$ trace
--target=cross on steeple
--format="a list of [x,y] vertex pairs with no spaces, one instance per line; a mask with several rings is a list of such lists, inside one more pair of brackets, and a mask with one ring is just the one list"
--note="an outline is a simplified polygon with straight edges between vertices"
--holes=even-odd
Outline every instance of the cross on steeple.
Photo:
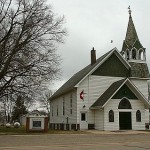
[[129,15],[131,15],[131,11],[132,12],[130,8],[130,4],[128,8],[129,9],[128,13],[129,11]]

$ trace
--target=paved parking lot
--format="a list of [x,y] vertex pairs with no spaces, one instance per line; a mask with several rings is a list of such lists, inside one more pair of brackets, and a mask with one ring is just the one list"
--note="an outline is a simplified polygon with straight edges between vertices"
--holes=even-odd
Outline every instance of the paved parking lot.
[[0,150],[150,150],[150,133],[136,132],[130,132],[132,133],[124,132],[103,132],[94,132],[96,133],[84,134],[58,134],[30,135],[0,135]]

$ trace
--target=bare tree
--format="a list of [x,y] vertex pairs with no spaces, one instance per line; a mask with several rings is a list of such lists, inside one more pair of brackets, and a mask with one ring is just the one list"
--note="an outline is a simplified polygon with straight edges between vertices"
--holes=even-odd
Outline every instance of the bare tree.
[[48,114],[49,116],[50,114],[50,105],[51,103],[50,98],[54,92],[51,90],[47,90],[42,96],[39,102],[40,102],[40,108],[44,108]]
[[56,53],[57,43],[64,43],[64,36],[66,35],[66,31],[63,26],[64,22],[64,17],[57,17],[53,12],[51,7],[46,5],[46,0],[0,0],[0,101],[4,97],[16,94],[27,95],[31,98],[36,95],[37,91],[41,90],[41,84],[43,88],[46,82],[47,83],[57,77],[57,75],[59,72],[59,65],[60,57]]
[[9,97],[3,97],[2,101],[0,102],[1,108],[4,112],[5,120],[5,122],[9,122],[9,118],[12,114],[12,110],[14,105],[14,101],[9,99]]
[[21,116],[27,114],[28,111],[27,110],[25,105],[24,104],[24,99],[19,95],[16,100],[15,103],[14,108],[13,106],[12,117],[12,121],[19,121],[20,123],[20,120]]
[[[12,118],[13,109],[14,109],[16,102],[18,98],[19,96],[20,98],[20,95],[16,95],[15,94],[11,95],[6,96],[8,97],[3,97],[1,101],[0,102],[0,107],[1,105],[0,109],[2,109],[4,111],[5,121],[8,122],[8,119],[9,117]],[[22,98],[24,101],[24,105],[27,111],[29,111],[30,107],[31,109],[34,104],[34,101],[26,96],[22,96]]]

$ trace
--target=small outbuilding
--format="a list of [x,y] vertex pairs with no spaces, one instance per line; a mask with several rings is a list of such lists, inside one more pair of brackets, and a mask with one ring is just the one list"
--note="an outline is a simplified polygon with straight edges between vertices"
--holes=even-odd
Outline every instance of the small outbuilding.
[[47,132],[48,130],[48,117],[43,115],[44,116],[30,116],[26,117],[26,131],[29,132]]

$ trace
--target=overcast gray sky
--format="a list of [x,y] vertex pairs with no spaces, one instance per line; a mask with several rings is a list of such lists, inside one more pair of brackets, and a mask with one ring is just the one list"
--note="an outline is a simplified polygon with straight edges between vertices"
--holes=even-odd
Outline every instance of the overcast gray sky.
[[[120,51],[121,51],[123,41],[125,38],[129,16],[128,11],[128,6],[130,5],[132,12],[132,16],[137,33],[140,41],[147,51],[147,62],[150,69],[150,25],[150,0],[47,0],[53,6],[53,11],[59,15],[64,15],[66,20],[65,25],[68,31],[68,35],[66,38],[65,43],[59,46],[57,51],[62,58],[62,62],[61,66],[63,74],[60,81],[55,82],[54,88],[57,89],[65,82],[74,74],[78,71],[86,66],[90,63],[90,52],[93,46],[96,49],[97,58],[110,50],[115,47]],[[113,43],[109,42],[113,39]]]

